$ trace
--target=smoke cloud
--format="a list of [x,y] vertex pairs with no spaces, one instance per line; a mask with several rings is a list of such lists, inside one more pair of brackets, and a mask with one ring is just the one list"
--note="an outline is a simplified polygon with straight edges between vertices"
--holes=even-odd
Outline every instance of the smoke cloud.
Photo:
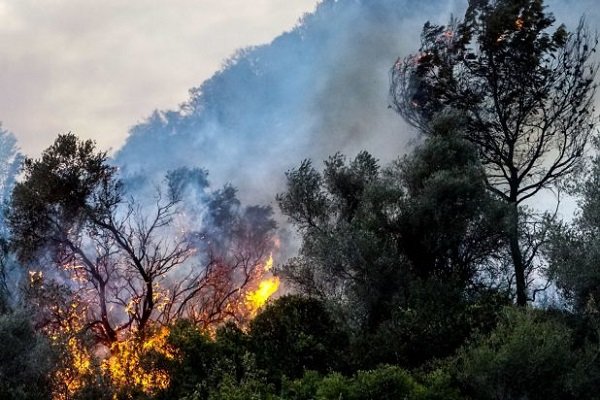
[[213,182],[230,182],[240,189],[240,197],[245,201],[268,202],[283,188],[284,172],[307,157],[319,161],[338,151],[352,155],[365,148],[383,161],[388,161],[403,153],[414,134],[393,111],[388,109],[388,71],[396,58],[415,50],[418,45],[420,28],[427,19],[440,23],[446,22],[450,14],[460,15],[464,10],[465,2],[441,0],[417,3],[407,0],[327,0],[320,3],[315,12],[304,17],[294,29],[277,37],[270,44],[241,50],[223,64],[223,68],[210,79],[190,91],[190,99],[178,109],[169,111],[156,111],[144,122],[132,128],[126,144],[116,155],[116,162],[127,176],[149,175],[159,179],[166,171],[183,166],[208,168]]

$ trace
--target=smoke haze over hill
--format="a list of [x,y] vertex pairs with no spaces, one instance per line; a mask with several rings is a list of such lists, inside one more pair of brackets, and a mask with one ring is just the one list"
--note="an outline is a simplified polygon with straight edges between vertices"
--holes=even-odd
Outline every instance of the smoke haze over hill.
[[387,0],[365,1],[342,0],[321,2],[314,14],[306,15],[293,30],[277,37],[271,44],[237,51],[212,78],[190,91],[190,98],[179,110],[154,112],[145,122],[134,127],[125,145],[116,155],[116,160],[127,174],[161,176],[168,170],[183,166],[198,166],[209,169],[213,182],[230,182],[240,188],[241,197],[254,201],[270,201],[275,191],[281,188],[285,171],[308,157],[319,161],[338,151],[351,155],[365,148],[383,160],[390,160],[402,154],[413,134],[396,114],[387,108],[388,72],[396,57],[414,50],[418,43],[418,33],[425,19],[445,22],[449,14],[462,12],[464,5],[459,1],[437,1],[420,5],[404,0]]

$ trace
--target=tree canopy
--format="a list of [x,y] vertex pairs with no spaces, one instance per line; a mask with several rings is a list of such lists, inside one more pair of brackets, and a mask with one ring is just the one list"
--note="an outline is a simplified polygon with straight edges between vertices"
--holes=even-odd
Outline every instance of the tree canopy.
[[507,231],[515,277],[517,304],[524,305],[528,300],[527,287],[531,280],[532,263],[536,256],[536,246],[532,246],[529,255],[521,233],[526,227],[520,204],[580,169],[589,139],[595,131],[598,120],[593,103],[596,87],[597,64],[592,59],[598,39],[587,30],[583,21],[570,33],[564,25],[553,28],[556,19],[539,0],[471,0],[463,20],[453,20],[447,27],[426,23],[422,32],[422,42],[418,53],[397,61],[391,72],[391,99],[393,108],[409,122],[426,133],[431,131],[431,121],[438,113],[457,112],[464,120],[464,137],[476,146],[486,173],[488,189],[513,208]]

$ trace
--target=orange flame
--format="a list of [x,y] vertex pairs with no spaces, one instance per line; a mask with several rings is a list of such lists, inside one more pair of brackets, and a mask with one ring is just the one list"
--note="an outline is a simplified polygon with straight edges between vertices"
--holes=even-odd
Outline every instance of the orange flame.
[[144,394],[151,395],[162,389],[167,388],[170,382],[170,378],[167,372],[163,370],[155,368],[150,369],[146,368],[142,365],[142,359],[143,355],[152,352],[160,355],[168,359],[174,359],[176,355],[167,344],[167,340],[170,330],[166,327],[161,327],[156,333],[145,340],[141,342],[133,338],[122,341],[114,344],[111,350],[111,355],[102,362],[102,368],[109,376],[114,386],[119,388],[132,387],[139,388]]
[[[254,318],[258,312],[275,293],[279,290],[280,284],[279,277],[271,276],[262,280],[258,285],[257,289],[248,293],[246,297],[246,305],[249,310],[251,318]],[[269,258],[265,263],[264,268],[264,272],[269,272],[273,266],[273,258],[271,254]]]

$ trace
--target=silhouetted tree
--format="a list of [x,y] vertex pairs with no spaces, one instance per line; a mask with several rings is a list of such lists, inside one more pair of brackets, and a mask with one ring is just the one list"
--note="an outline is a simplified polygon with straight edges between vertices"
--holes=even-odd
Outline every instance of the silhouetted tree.
[[418,53],[396,63],[391,72],[391,98],[393,108],[410,123],[426,133],[431,131],[431,120],[438,112],[458,112],[464,119],[463,136],[476,146],[485,169],[488,188],[512,208],[507,232],[515,282],[517,304],[525,305],[529,299],[527,288],[539,244],[524,241],[527,236],[522,203],[580,168],[589,137],[595,131],[597,120],[593,104],[597,66],[591,59],[598,40],[588,33],[583,22],[571,33],[562,25],[551,31],[555,20],[540,0],[471,0],[463,21],[452,21],[447,27],[426,23],[423,29],[421,47]]
[[484,175],[474,147],[456,134],[456,121],[449,119],[438,124],[437,135],[431,137],[411,155],[382,170],[372,156],[363,152],[348,164],[340,154],[326,161],[323,173],[317,172],[307,160],[299,168],[287,172],[288,190],[277,197],[280,207],[298,229],[302,239],[301,253],[283,268],[284,275],[303,292],[335,300],[343,304],[359,325],[372,330],[389,317],[394,304],[406,304],[411,292],[410,287],[415,280],[438,280],[462,289],[479,281],[481,267],[493,263],[494,254],[502,244],[502,228],[503,210],[491,198],[485,188]]

